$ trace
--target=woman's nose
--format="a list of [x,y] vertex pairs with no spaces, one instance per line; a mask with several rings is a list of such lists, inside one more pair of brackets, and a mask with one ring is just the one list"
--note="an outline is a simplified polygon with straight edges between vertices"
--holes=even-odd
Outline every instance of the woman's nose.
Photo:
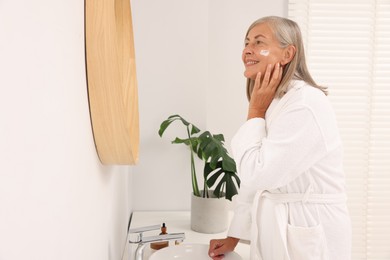
[[250,45],[248,45],[244,48],[243,52],[245,55],[249,55],[254,53],[253,50]]

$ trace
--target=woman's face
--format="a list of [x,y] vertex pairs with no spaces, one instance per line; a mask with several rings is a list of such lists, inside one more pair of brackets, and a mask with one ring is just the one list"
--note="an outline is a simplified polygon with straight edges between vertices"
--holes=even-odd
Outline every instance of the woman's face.
[[279,47],[279,43],[275,37],[269,26],[265,23],[261,23],[252,28],[249,32],[245,41],[245,47],[242,54],[242,59],[245,65],[245,69],[244,76],[251,79],[255,80],[257,73],[261,72],[262,78],[264,75],[268,64],[272,64],[273,67],[277,63],[282,61],[283,55],[283,49]]

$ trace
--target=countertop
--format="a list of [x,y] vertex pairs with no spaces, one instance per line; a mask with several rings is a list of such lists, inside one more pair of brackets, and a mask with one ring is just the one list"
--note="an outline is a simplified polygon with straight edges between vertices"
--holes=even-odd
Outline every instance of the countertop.
[[[184,232],[186,237],[183,244],[188,243],[194,243],[209,244],[210,239],[217,239],[226,237],[226,231],[221,233],[212,234],[208,234],[200,233],[191,230],[190,225],[190,211],[137,211],[133,212],[131,221],[130,228],[134,228],[146,226],[166,224],[168,233]],[[237,246],[235,251],[245,260],[249,260],[249,254],[250,250],[248,244],[240,243]],[[148,245],[145,249],[145,259],[148,259],[150,255],[154,252]],[[145,233],[145,236],[154,235],[158,235],[160,231],[150,231]],[[130,254],[134,254],[136,246],[131,246]],[[229,218],[231,219],[233,213],[229,211]],[[172,241],[169,245],[173,245]]]

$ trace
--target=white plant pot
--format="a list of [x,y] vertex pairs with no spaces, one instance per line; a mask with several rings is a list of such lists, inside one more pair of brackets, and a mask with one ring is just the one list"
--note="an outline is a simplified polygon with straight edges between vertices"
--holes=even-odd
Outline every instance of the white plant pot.
[[[191,199],[191,229],[197,232],[210,234],[223,232],[227,230],[228,224],[228,212],[229,208],[228,201],[223,197],[218,199],[214,197],[207,198],[197,197],[192,194]],[[212,189],[208,193],[212,195]]]

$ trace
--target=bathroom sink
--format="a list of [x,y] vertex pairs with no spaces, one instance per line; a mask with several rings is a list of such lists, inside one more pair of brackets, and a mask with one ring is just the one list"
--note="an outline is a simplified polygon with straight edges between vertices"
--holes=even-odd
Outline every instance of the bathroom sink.
[[[171,246],[161,249],[152,254],[149,260],[167,260],[174,259],[181,260],[179,259],[188,260],[207,260],[212,259],[208,255],[208,251],[209,245],[203,244],[180,244],[182,245]],[[236,252],[232,252],[225,255],[224,260],[243,260]]]

